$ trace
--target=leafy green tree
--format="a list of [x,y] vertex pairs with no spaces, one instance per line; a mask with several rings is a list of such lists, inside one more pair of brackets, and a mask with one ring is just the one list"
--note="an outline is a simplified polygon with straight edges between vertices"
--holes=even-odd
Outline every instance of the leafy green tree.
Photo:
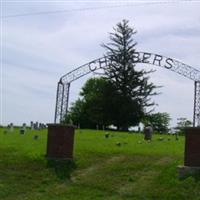
[[80,127],[85,128],[95,128],[97,124],[101,129],[105,126],[112,124],[113,112],[112,112],[114,109],[112,105],[113,105],[113,99],[118,97],[114,94],[114,90],[112,85],[109,81],[109,80],[102,77],[98,78],[92,78],[87,81],[81,90],[80,94],[81,98],[76,101],[76,102],[71,105],[70,111],[66,119],[66,123],[72,121],[76,125],[80,125]]
[[159,113],[155,113],[148,115],[147,119],[146,117],[146,122],[145,126],[147,124],[151,124],[152,128],[153,126],[154,131],[155,131],[159,133],[168,133],[169,129],[170,121],[171,119],[169,114],[165,112],[162,113],[158,112]]
[[79,98],[76,102],[72,103],[70,110],[68,114],[65,119],[65,124],[71,124],[71,123],[82,128],[94,128],[95,126],[90,120],[89,122],[89,117],[87,112],[86,111],[85,101]]
[[85,106],[90,120],[94,123],[99,125],[100,126],[112,124],[111,119],[110,107],[112,103],[113,91],[114,91],[112,86],[108,80],[102,77],[99,78],[92,78],[88,80],[82,89],[82,90],[80,94],[83,98],[85,102]]
[[192,122],[186,118],[182,117],[180,118],[178,118],[177,121],[177,125],[176,129],[181,133],[183,133],[185,128],[190,127],[192,126]]
[[149,82],[149,77],[146,75],[153,71],[136,70],[134,60],[134,54],[136,51],[136,42],[134,42],[133,37],[136,33],[134,28],[129,27],[127,19],[122,21],[123,22],[118,23],[114,29],[114,33],[110,33],[110,42],[106,44],[102,44],[106,51],[106,55],[110,58],[110,63],[109,67],[105,69],[105,73],[115,88],[115,92],[118,97],[114,103],[115,110],[113,110],[114,116],[114,124],[120,129],[127,130],[129,126],[135,125],[139,123],[144,116],[146,108],[154,105],[154,102],[152,102],[150,96],[158,94],[153,90],[157,87],[154,84]]

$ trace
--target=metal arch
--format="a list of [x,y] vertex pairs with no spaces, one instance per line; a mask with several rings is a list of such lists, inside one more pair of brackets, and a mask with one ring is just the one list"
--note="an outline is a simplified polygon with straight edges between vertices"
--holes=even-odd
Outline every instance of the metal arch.
[[63,83],[70,83],[86,75],[99,69],[103,69],[107,67],[109,62],[108,57],[102,57],[85,64],[75,69],[64,75],[59,79],[61,79]]
[[200,81],[200,71],[194,68],[179,61],[174,59],[157,54],[144,52],[135,52],[134,55],[134,62],[137,63],[149,64],[154,65],[168,69],[181,75],[191,80],[196,81]]
[[[194,81],[195,81],[195,93],[194,114],[194,126],[200,126],[200,71],[192,67],[174,59],[163,56],[158,54],[143,52],[135,52],[133,56],[133,62],[137,64],[138,63],[149,64],[154,65],[168,69]],[[64,118],[68,111],[68,106],[70,86],[70,83],[90,73],[100,69],[104,69],[108,67],[112,62],[112,58],[107,56],[94,60],[79,67],[62,76],[59,81],[57,86],[57,90],[56,105],[54,123],[61,123],[64,119]]]
[[70,87],[70,83],[63,83],[61,79],[58,83],[57,87],[57,91],[56,104],[55,115],[54,122],[57,123],[57,122],[59,123],[63,122],[64,119],[66,114],[67,114],[68,110],[69,93]]
[[[133,62],[135,63],[139,63],[155,65],[161,67],[168,69],[188,78],[194,81],[199,81],[200,79],[200,71],[196,69],[177,60],[163,56],[158,54],[143,52],[135,52],[133,58]],[[99,58],[83,65],[77,68],[62,76],[60,79],[63,83],[70,83],[80,78],[85,75],[102,68],[103,69],[110,66],[108,65],[112,63],[111,62],[108,56],[104,56],[106,57]]]
[[55,113],[54,122],[56,123],[58,121],[60,122],[61,104],[62,106],[61,100],[62,102],[62,98],[64,98],[62,95],[63,85],[61,81],[62,80],[60,80],[57,85],[56,101]]
[[107,64],[108,60],[108,57],[103,57],[92,61],[77,68],[62,76],[59,81],[57,87],[56,103],[55,114],[54,123],[59,123],[63,122],[66,114],[67,114],[68,110],[69,95],[70,87],[70,83],[84,76],[101,68],[103,69],[104,68],[109,64]]

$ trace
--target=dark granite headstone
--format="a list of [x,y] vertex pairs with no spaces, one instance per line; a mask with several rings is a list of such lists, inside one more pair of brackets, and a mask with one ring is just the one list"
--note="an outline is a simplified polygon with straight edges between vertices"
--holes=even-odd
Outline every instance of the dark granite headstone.
[[20,134],[23,134],[21,135],[25,134],[25,129],[23,128],[20,129]]

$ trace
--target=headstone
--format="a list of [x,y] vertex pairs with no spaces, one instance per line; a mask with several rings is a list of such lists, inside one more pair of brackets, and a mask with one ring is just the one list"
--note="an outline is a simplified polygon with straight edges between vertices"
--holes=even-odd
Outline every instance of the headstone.
[[10,132],[10,124],[8,124],[7,127],[7,131]]
[[46,128],[46,125],[43,123],[39,123],[38,128],[38,130],[42,130]]
[[145,127],[144,130],[144,139],[147,140],[151,140],[152,138],[153,128],[149,125]]
[[38,130],[38,122],[37,122],[35,123],[34,124],[34,130]]
[[8,134],[9,132],[13,132],[14,128],[13,127],[13,123],[11,123],[7,125],[7,130]]
[[159,137],[158,139],[159,141],[163,141],[165,139],[163,137]]
[[105,134],[105,138],[109,138],[110,135],[107,131]]
[[42,130],[42,124],[40,122],[38,125],[38,130]]
[[22,128],[20,128],[20,134],[23,135],[25,134],[25,130],[22,126]]
[[10,132],[13,132],[14,131],[14,127],[13,123],[10,123]]
[[25,132],[26,130],[26,123],[23,123],[22,127],[24,130]]
[[117,146],[121,146],[121,142],[117,142],[116,144]]
[[38,135],[34,135],[33,139],[35,140],[39,139],[39,136]]
[[30,123],[30,129],[33,130],[34,130],[34,124],[32,120]]

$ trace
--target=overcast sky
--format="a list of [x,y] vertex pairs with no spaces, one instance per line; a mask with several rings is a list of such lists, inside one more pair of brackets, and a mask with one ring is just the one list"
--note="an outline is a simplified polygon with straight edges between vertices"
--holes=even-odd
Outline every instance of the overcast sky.
[[[1,41],[1,48],[2,52],[1,61],[1,115],[0,124],[7,124],[11,122],[21,125],[24,122],[28,124],[32,121],[37,121],[46,123],[53,122],[55,109],[56,91],[57,82],[62,75],[77,67],[102,56],[105,50],[99,45],[103,42],[108,42],[108,34],[116,24],[123,19],[128,19],[131,26],[137,30],[137,34],[134,39],[138,42],[137,50],[157,53],[169,57],[177,59],[195,68],[200,69],[199,55],[200,51],[200,2],[196,1],[189,1],[185,2],[175,1],[167,3],[130,3],[126,3],[118,1],[110,1],[110,3],[96,1],[88,2],[79,1],[75,3],[64,1],[11,1],[7,0],[1,2]],[[172,127],[176,124],[178,117],[186,117],[192,121],[193,114],[194,82],[168,70],[153,66],[145,66],[148,68],[153,68],[157,70],[151,77],[151,81],[158,85],[164,86],[159,90],[162,94],[152,99],[158,104],[155,111],[158,112],[168,112],[172,118]],[[77,98],[81,87],[91,75],[78,80],[72,84],[70,95],[70,102],[75,101]],[[43,14],[43,12],[56,11],[64,11],[63,12],[49,13]],[[29,13],[38,13],[38,15],[26,15]],[[104,7],[100,9],[96,8]]]

